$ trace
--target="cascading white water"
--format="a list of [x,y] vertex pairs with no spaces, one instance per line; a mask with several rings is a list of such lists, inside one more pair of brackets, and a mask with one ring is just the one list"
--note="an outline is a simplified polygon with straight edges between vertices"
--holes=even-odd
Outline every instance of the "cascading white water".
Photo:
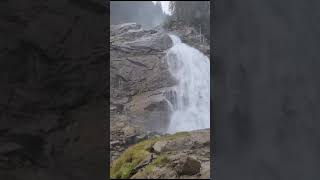
[[182,43],[178,36],[173,35],[169,35],[173,43],[173,47],[168,50],[167,55],[167,61],[169,68],[169,70],[173,77],[178,80],[178,84],[173,88],[173,92],[171,92],[170,101],[172,103],[173,111],[168,129],[168,133],[173,133],[181,131],[190,131],[199,129],[210,128],[210,62],[208,58],[198,50]]

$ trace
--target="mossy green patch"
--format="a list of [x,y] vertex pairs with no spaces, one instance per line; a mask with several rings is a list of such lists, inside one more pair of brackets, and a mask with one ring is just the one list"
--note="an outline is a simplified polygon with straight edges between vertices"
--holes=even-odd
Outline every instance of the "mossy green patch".
[[168,160],[167,156],[163,155],[159,155],[152,163],[153,164],[156,166],[162,167],[163,166],[169,162],[169,158]]
[[143,160],[146,158],[149,153],[147,150],[147,146],[152,146],[156,141],[155,139],[143,141],[137,144],[130,147],[125,151],[124,151],[120,157],[113,162],[112,161],[110,172],[111,178],[120,179],[122,179],[129,178],[131,173],[136,166]]
[[147,178],[148,176],[149,175],[155,171],[153,170],[157,167],[162,167],[167,163],[168,163],[169,160],[168,159],[165,155],[161,155],[159,156],[149,164],[146,166],[145,166],[143,170],[138,172],[138,173],[134,175],[136,177],[134,178],[139,178],[144,179],[142,178]]
[[189,136],[191,134],[188,132],[178,132],[178,133],[167,135],[161,137],[157,140],[173,140],[177,138]]
[[148,176],[149,175],[153,172],[154,172],[154,170],[155,166],[151,164],[150,164],[146,166],[145,166],[143,170],[141,171],[140,171],[134,175],[134,178],[137,179],[146,179]]
[[[151,146],[156,142],[160,140],[173,140],[173,139],[181,137],[190,135],[190,133],[186,132],[181,132],[171,135],[167,135],[160,137],[156,137],[140,142],[139,143],[129,147],[126,151],[123,152],[119,158],[112,162],[110,171],[110,175],[112,179],[125,179],[130,177],[133,170],[141,161],[145,159],[150,152],[148,151],[150,147]],[[150,164],[145,167],[143,171],[138,173],[142,173],[142,172],[147,174],[152,171],[155,166],[161,166],[167,163],[168,159],[164,156],[160,155]]]

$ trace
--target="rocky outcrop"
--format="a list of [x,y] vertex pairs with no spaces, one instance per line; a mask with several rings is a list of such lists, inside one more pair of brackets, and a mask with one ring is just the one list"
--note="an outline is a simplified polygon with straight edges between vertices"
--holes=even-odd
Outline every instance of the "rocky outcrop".
[[181,179],[210,179],[210,129],[203,129],[205,130],[200,130],[188,132],[182,132],[172,135],[167,135],[161,136],[155,139],[146,140],[132,146],[117,159],[112,163],[111,170],[111,177],[116,178],[147,179],[170,179],[174,178]]
[[1,1],[0,34],[1,38],[0,47],[0,145],[0,178],[9,180],[14,179],[18,180],[27,179],[41,180],[54,179],[102,179],[106,177],[105,168],[105,131],[106,113],[104,108],[108,92],[107,81],[108,73],[106,69],[108,56],[105,49],[106,43],[105,35],[108,23],[105,15],[107,8],[104,3],[93,0],[67,1],[52,2],[48,1],[30,1],[26,2],[14,0],[12,1]]
[[157,132],[146,131],[140,126],[139,126],[129,123],[128,118],[127,116],[123,115],[117,115],[119,116],[112,117],[113,121],[111,121],[111,126],[112,128],[110,132],[111,133],[110,142],[110,155],[111,161],[112,161],[119,157],[129,146],[140,142],[141,141],[155,137],[159,136],[161,134],[155,133]]
[[167,64],[165,58],[166,50],[172,46],[171,38],[164,32],[157,29],[146,30],[142,29],[140,25],[133,23],[125,23],[127,24],[112,25],[110,35],[111,35],[110,50],[111,63],[110,76],[111,112],[116,116],[118,114],[124,114],[135,124],[139,124],[149,130],[156,130],[161,131],[165,130],[168,123],[168,116],[170,112],[170,108],[168,102],[165,98],[165,94],[176,82],[169,73]]

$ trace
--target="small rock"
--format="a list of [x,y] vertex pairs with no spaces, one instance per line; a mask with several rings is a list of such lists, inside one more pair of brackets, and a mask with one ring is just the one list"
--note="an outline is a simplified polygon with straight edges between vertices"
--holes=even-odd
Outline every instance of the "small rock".
[[121,128],[122,128],[126,125],[125,124],[124,122],[121,122],[117,123],[117,126]]
[[210,162],[204,162],[206,163],[202,163],[201,172],[200,170],[201,177],[199,178],[204,179],[209,179],[210,177]]
[[143,134],[136,137],[137,142],[143,141],[143,140],[147,139],[147,135]]
[[116,140],[115,141],[111,141],[110,144],[112,146],[120,144],[120,141]]
[[126,143],[124,144],[129,145],[137,143],[136,142],[136,137],[137,136],[134,135],[126,137],[125,141]]
[[175,167],[176,171],[179,175],[194,175],[200,172],[201,165],[200,162],[192,158],[188,157],[185,157],[181,158],[177,166]]
[[128,126],[127,126],[122,130],[124,131],[124,135],[128,137],[131,136],[135,135],[136,133],[135,128]]
[[160,153],[163,152],[164,149],[167,143],[167,141],[160,141],[156,142],[153,146],[153,148],[156,153]]
[[146,158],[137,165],[134,169],[136,171],[142,168],[152,162],[152,161],[155,157],[154,158],[154,154],[150,153]]

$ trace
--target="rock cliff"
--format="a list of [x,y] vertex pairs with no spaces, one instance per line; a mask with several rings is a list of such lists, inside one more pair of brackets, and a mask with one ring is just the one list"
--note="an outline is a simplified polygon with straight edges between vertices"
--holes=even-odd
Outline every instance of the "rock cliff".
[[143,30],[141,26],[134,23],[126,23],[128,24],[114,25],[111,26],[110,38],[111,42],[110,47],[110,83],[111,121],[119,114],[125,114],[131,121],[144,127],[149,130],[165,130],[168,122],[168,115],[170,110],[168,104],[164,98],[171,87],[175,85],[175,80],[170,76],[165,58],[166,50],[172,46],[171,38],[165,33],[158,30]]

